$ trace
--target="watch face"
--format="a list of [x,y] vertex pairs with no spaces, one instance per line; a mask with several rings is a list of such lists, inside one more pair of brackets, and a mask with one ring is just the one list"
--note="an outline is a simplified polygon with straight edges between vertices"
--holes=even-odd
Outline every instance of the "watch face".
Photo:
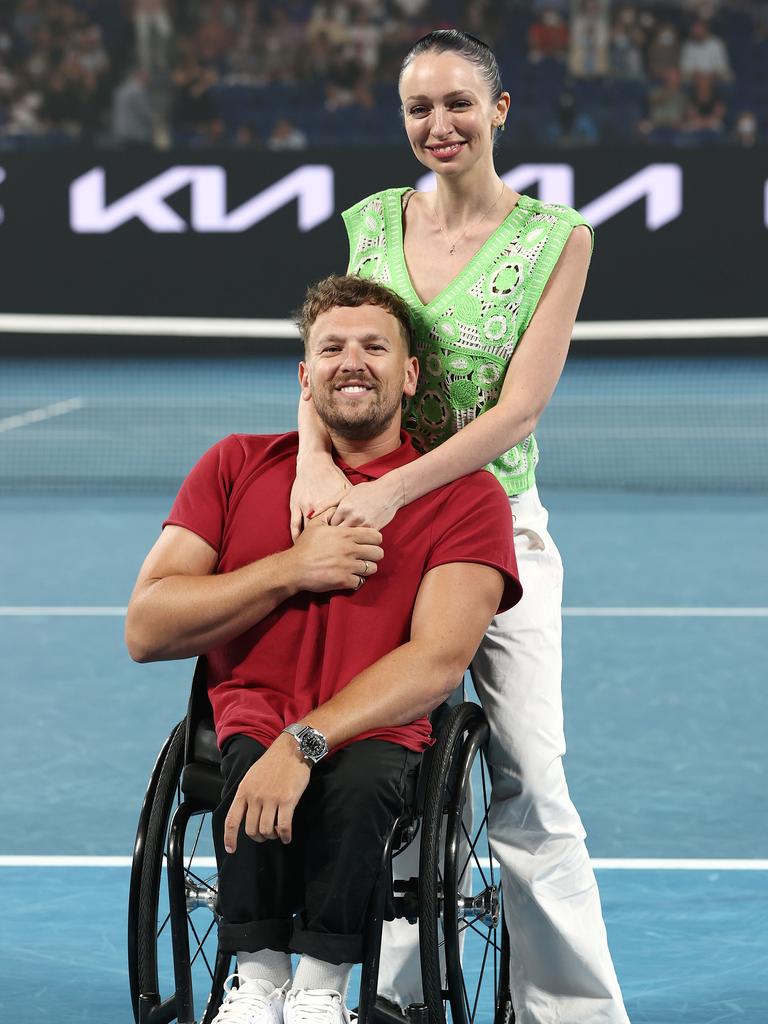
[[327,751],[327,745],[325,739],[322,734],[315,730],[307,730],[302,737],[301,742],[301,750],[304,755],[315,761],[323,757]]

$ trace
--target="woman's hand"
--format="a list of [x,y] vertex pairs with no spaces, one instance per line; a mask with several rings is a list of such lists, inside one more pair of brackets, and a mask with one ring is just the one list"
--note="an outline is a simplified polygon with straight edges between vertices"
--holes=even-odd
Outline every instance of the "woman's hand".
[[330,525],[365,526],[380,530],[390,522],[405,502],[403,485],[398,472],[395,470],[376,480],[358,484],[351,488],[339,503],[335,512],[330,521]]
[[290,495],[291,531],[293,542],[298,539],[305,525],[305,521],[339,504],[343,497],[352,487],[342,470],[337,467],[328,452],[318,452],[302,457],[297,463],[297,473]]

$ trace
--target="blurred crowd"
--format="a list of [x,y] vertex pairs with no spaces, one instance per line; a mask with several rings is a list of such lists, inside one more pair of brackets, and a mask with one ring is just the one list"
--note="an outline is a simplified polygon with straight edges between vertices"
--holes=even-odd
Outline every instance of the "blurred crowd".
[[456,26],[480,37],[495,49],[512,103],[505,139],[515,142],[585,145],[604,142],[687,145],[728,142],[748,146],[768,140],[768,0],[641,0],[632,4],[602,0],[276,0],[6,0],[0,8],[0,148],[82,144],[152,148],[225,146],[287,150],[314,145],[370,145],[401,140],[396,82],[400,61],[412,42],[432,28]]

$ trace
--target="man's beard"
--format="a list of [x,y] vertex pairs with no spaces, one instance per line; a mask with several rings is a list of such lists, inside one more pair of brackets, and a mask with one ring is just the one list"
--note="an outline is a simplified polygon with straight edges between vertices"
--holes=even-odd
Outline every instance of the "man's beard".
[[384,431],[396,416],[399,421],[402,405],[402,392],[384,393],[377,388],[375,400],[366,402],[365,406],[350,403],[342,408],[341,401],[333,399],[337,393],[333,384],[328,384],[313,392],[313,399],[317,413],[328,430],[347,440],[356,441],[370,441]]

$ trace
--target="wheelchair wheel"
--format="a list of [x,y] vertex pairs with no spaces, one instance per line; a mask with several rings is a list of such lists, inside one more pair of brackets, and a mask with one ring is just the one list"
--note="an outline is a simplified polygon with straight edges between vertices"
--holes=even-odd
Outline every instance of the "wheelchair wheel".
[[[453,709],[444,726],[435,747],[426,791],[419,876],[421,952],[423,991],[431,1022],[443,1024],[510,1024],[514,1020],[509,983],[509,940],[504,920],[498,869],[493,860],[487,834],[487,824],[490,801],[490,773],[484,751],[490,729],[480,706],[465,702]],[[471,805],[474,787],[473,823],[468,826],[465,813]]]
[[[177,1020],[182,1024],[194,1024],[194,1004],[206,1008],[200,1024],[210,1022],[220,1005],[232,957],[218,952],[216,907],[217,877],[211,839],[211,809],[184,800],[180,785],[184,766],[185,722],[181,722],[171,733],[152,775],[139,824],[131,876],[129,910],[129,970],[132,1004],[137,1024],[156,1024]],[[176,879],[177,910],[171,915],[167,865],[171,843],[177,846],[181,871]]]

